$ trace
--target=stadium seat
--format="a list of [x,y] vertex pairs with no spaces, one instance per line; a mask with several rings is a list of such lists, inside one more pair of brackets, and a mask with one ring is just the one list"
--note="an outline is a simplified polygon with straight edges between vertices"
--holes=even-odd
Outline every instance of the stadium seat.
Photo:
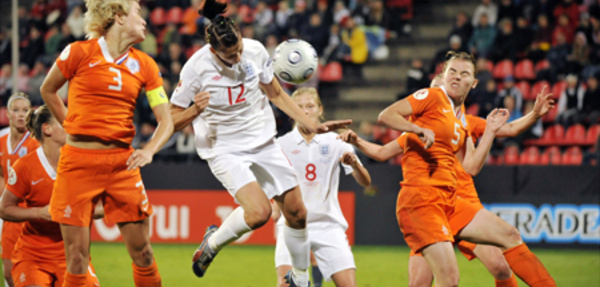
[[166,13],[164,9],[159,7],[153,10],[150,15],[150,21],[153,25],[157,26],[161,26],[165,24],[166,22]]
[[536,74],[534,70],[533,62],[529,59],[525,59],[518,62],[515,67],[515,78],[518,80],[535,80],[536,76]]
[[533,99],[535,99],[539,93],[541,93],[542,90],[545,85],[546,87],[546,92],[550,92],[551,86],[549,82],[544,80],[543,81],[539,81],[534,84],[531,89],[529,97]]
[[474,115],[477,116],[479,111],[479,105],[477,104],[471,104],[466,110],[466,114]]
[[583,154],[581,148],[578,146],[574,146],[567,149],[564,154],[562,154],[561,160],[561,164],[564,165],[581,165],[583,160]]
[[387,128],[383,126],[378,125],[374,125],[373,128],[373,133],[374,141],[382,143],[386,141],[387,135]]
[[512,61],[507,59],[506,60],[502,60],[497,63],[494,68],[492,72],[493,78],[497,80],[502,80],[508,76],[512,76],[513,74],[514,69],[514,65]]
[[594,145],[598,140],[600,136],[600,124],[595,124],[597,125],[593,125],[587,130],[586,137],[584,143],[584,144],[589,145]]
[[562,125],[556,124],[551,126],[550,126],[544,130],[542,137],[538,140],[535,142],[539,145],[555,145],[562,144],[564,137],[564,128]]
[[530,97],[530,92],[531,88],[529,83],[526,81],[520,81],[515,85],[521,92],[524,100],[535,100],[535,95],[534,97]]
[[540,163],[540,152],[538,147],[535,146],[526,147],[520,155],[519,161],[521,165],[539,165]]
[[552,98],[556,100],[560,98],[561,93],[565,90],[567,86],[567,82],[565,81],[559,81],[554,84],[552,88],[552,94],[553,92]]
[[540,164],[545,165],[560,165],[561,163],[561,152],[559,147],[557,146],[551,146],[546,148],[540,157]]
[[585,144],[586,140],[586,131],[584,126],[580,124],[576,124],[571,126],[566,130],[564,139],[563,143],[569,145],[578,145]]
[[7,108],[5,107],[0,107],[0,127],[4,127],[9,125],[9,120],[7,112]]
[[183,12],[182,8],[178,7],[173,7],[168,11],[167,18],[167,22],[173,24],[180,24],[182,20],[183,16]]
[[330,62],[321,69],[319,76],[319,80],[323,82],[331,82],[329,83],[337,82],[341,81],[343,77],[343,72],[341,64],[338,62]]
[[551,66],[550,62],[548,60],[544,59],[539,61],[535,64],[535,72],[537,73],[544,70],[549,69]]
[[396,156],[393,160],[393,164],[396,165],[401,165],[401,161],[403,156],[403,154]]
[[388,137],[389,141],[388,142],[396,140],[396,139],[403,133],[394,129],[388,128]]
[[544,123],[554,123],[557,115],[558,113],[558,108],[554,107],[556,108],[550,109],[550,110],[547,114],[542,117],[543,124]]
[[489,60],[487,60],[487,67],[488,71],[491,71],[489,72],[493,71],[494,65],[493,61]]
[[503,161],[505,165],[518,165],[519,163],[519,150],[518,146],[511,145],[511,146],[506,147],[504,150],[503,158],[504,160]]

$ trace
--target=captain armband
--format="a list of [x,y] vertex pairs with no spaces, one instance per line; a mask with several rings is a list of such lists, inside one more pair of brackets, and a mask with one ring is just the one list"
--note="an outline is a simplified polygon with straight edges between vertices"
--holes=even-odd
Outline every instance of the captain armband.
[[146,92],[146,95],[151,108],[155,108],[154,107],[164,103],[168,103],[169,99],[167,98],[166,93],[163,87],[162,86],[155,89]]

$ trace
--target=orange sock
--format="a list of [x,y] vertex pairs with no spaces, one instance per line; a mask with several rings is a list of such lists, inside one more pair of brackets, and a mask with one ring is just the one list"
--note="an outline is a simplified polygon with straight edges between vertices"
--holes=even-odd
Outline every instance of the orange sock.
[[512,275],[509,279],[501,280],[495,279],[495,286],[498,287],[518,287],[517,279],[516,278],[514,273],[514,271]]
[[87,274],[83,274],[79,275],[72,274],[67,271],[65,271],[65,275],[63,285],[63,287],[85,287],[87,284]]
[[528,248],[524,243],[518,245],[503,252],[506,260],[513,271],[518,276],[530,286],[535,287],[549,287],[556,286],[556,283],[540,261]]
[[132,263],[134,281],[136,287],[162,287],[161,278],[155,260],[150,267],[139,267]]

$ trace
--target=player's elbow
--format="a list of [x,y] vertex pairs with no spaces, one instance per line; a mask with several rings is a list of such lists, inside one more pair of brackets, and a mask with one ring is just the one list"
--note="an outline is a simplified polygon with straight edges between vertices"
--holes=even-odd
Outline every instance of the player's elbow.
[[379,114],[377,119],[377,123],[381,125],[387,125],[387,124],[389,121],[389,109],[386,108]]
[[466,165],[462,167],[469,175],[474,176],[478,175],[482,168],[482,166],[470,165]]

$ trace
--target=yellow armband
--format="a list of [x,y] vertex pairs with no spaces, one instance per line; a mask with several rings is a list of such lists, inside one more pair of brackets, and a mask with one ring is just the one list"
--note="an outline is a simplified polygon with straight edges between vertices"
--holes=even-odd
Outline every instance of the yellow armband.
[[147,98],[151,108],[155,108],[154,107],[164,103],[168,103],[169,101],[166,95],[166,93],[163,87],[162,86],[155,89],[146,92]]

